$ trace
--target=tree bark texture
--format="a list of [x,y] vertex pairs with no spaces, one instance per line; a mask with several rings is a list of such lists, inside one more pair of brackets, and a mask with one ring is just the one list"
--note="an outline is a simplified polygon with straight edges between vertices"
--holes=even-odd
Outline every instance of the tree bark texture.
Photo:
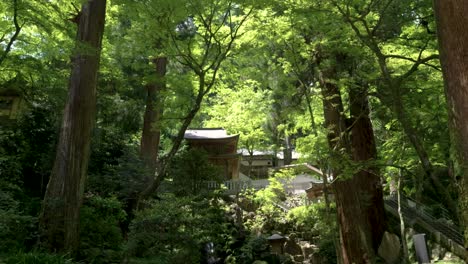
[[[371,121],[369,117],[369,109],[367,91],[367,87],[360,85],[351,89],[349,93],[350,105],[350,112],[352,123],[350,140],[351,139],[353,162],[362,162],[364,166],[354,177],[357,184],[362,192],[362,197],[361,197],[367,220],[371,227],[372,245],[375,252],[377,252],[381,241],[387,227],[386,223],[382,184],[380,177],[379,170],[371,164],[377,157],[376,145]],[[370,161],[370,165],[365,163]]]
[[[338,254],[343,264],[352,263],[373,263],[384,232],[386,228],[381,185],[377,170],[370,167],[361,170],[353,175],[346,175],[345,166],[334,166],[332,170],[334,177],[332,185],[335,197],[340,239],[340,246]],[[350,92],[351,106],[351,113],[355,120],[349,127],[346,122],[340,90],[332,79],[336,79],[336,71],[333,66],[331,68],[322,70],[319,74],[319,79],[322,89],[325,123],[328,130],[328,143],[332,153],[335,164],[349,161],[365,163],[375,159],[376,150],[372,127],[368,116],[367,95],[362,92]]]
[[76,54],[73,59],[73,66],[70,77],[68,98],[65,108],[55,160],[45,195],[40,220],[41,234],[46,246],[51,250],[62,252],[76,252],[79,240],[79,220],[90,151],[91,134],[95,122],[97,74],[99,67],[101,45],[104,28],[105,18],[106,0],[89,0],[83,4],[79,17]]
[[445,91],[448,105],[449,121],[449,126],[451,130],[451,136],[457,157],[458,165],[460,169],[459,188],[459,208],[464,226],[465,248],[468,248],[468,119],[468,26],[468,5],[466,1],[462,0],[434,0],[434,7],[436,18],[437,32],[439,43],[440,57],[443,73]]
[[141,138],[140,153],[141,157],[145,162],[150,171],[153,173],[156,167],[161,133],[160,132],[160,121],[162,114],[163,107],[162,104],[161,91],[165,90],[165,80],[167,61],[167,57],[160,57],[153,60],[156,73],[156,80],[146,86],[147,92],[146,105],[142,134]]

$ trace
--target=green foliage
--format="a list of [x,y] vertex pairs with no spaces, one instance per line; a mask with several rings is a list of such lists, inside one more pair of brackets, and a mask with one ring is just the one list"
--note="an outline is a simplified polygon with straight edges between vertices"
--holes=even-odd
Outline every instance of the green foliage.
[[28,206],[25,206],[24,202],[20,201],[21,195],[21,189],[14,185],[3,182],[0,182],[0,237],[2,238],[0,241],[0,252],[15,252],[21,250],[27,250],[37,238],[37,217],[29,215],[27,211],[25,212]]
[[[450,157],[446,107],[438,61],[432,60],[416,65],[417,60],[437,53],[431,1],[384,0],[380,1],[236,1],[185,1],[113,0],[108,10],[98,93],[98,115],[93,137],[88,190],[95,195],[86,200],[82,215],[82,251],[89,262],[101,263],[119,258],[122,240],[118,227],[124,216],[118,198],[125,205],[143,189],[148,173],[139,158],[138,149],[145,85],[155,80],[152,57],[168,56],[167,89],[162,92],[164,106],[160,152],[164,153],[171,148],[174,136],[193,107],[203,107],[191,125],[222,126],[232,133],[240,134],[240,147],[250,150],[271,149],[280,150],[287,137],[305,161],[318,165],[322,169],[342,169],[348,176],[370,164],[382,167],[381,173],[390,183],[402,171],[404,192],[419,198],[440,197],[420,167],[421,161],[409,137],[419,138],[442,183],[454,195],[457,180],[448,173],[453,170]],[[69,20],[76,12],[68,0],[36,1],[17,0],[0,2],[0,89],[11,88],[21,92],[28,107],[13,128],[0,128],[0,251],[27,250],[36,238],[38,200],[44,192],[53,161],[59,118],[65,97],[76,25]],[[189,198],[192,194],[204,193],[202,181],[211,180],[220,181],[218,171],[206,161],[206,153],[185,149],[173,160],[169,174],[175,194],[188,197],[178,198],[170,196],[139,215],[133,224],[129,252],[140,257],[152,257],[158,263],[183,262],[184,257],[198,261],[200,246],[210,238],[226,248],[235,238],[221,226],[226,223],[219,208],[208,210],[212,204]],[[341,65],[336,65],[338,78],[329,82],[338,84],[344,95],[358,81],[368,86],[371,114],[380,160],[357,164],[342,156],[342,149],[328,149],[319,84],[317,56],[324,53],[320,66],[334,65],[333,53],[345,54],[347,58]],[[321,253],[333,256],[331,234],[336,225],[323,220],[324,214],[321,205],[295,208],[286,215],[278,206],[286,197],[280,180],[273,178],[269,187],[254,194],[245,195],[258,209],[255,217],[244,223],[249,232],[257,233],[286,230],[290,227],[321,241]],[[239,262],[255,261],[265,249],[263,239],[253,235],[234,255]],[[209,216],[220,221],[212,225],[220,230],[224,240],[206,229]],[[194,105],[198,93],[209,98],[204,104]],[[413,135],[405,132],[402,121],[415,129]],[[21,29],[17,38],[13,39],[16,28],[14,15]],[[406,120],[396,115],[398,109],[405,109]],[[398,87],[391,87],[387,80],[392,80]],[[83,1],[75,0],[77,7]],[[13,48],[7,50],[10,40]],[[351,64],[354,72],[348,72]]]
[[[331,238],[336,226],[335,218],[333,212],[332,215],[327,214],[326,208],[324,203],[314,203],[314,204],[296,207],[291,209],[288,213],[286,217],[288,221],[292,226],[293,229],[302,234],[303,237],[311,241],[316,241],[325,240]],[[333,205],[330,211],[334,212]]]
[[[66,256],[54,254],[33,251],[31,252],[21,252],[9,255],[5,259],[2,263],[7,264],[71,264],[76,263]],[[1,257],[0,260],[1,262]]]
[[293,230],[306,240],[317,243],[319,250],[319,255],[326,257],[328,263],[336,263],[336,256],[335,241],[338,239],[335,237],[337,228],[334,204],[330,207],[330,213],[328,213],[324,203],[315,203],[310,205],[295,207],[289,211],[286,217]]
[[170,183],[172,188],[171,189],[174,194],[183,196],[194,195],[209,191],[206,182],[209,181],[221,182],[223,179],[222,174],[223,172],[220,167],[214,165],[208,161],[208,155],[206,151],[199,149],[192,148],[181,151],[173,160],[171,164],[171,168],[169,172],[169,176],[172,180]]
[[100,263],[119,262],[122,257],[122,248],[123,241],[122,232],[119,225],[126,219],[126,213],[122,208],[122,204],[115,197],[105,198],[96,195],[88,194],[81,209],[80,234],[80,241],[79,250],[81,257],[85,259],[87,263]]
[[149,173],[139,156],[137,146],[125,145],[120,149],[115,148],[116,146],[111,144],[111,142],[105,142],[104,144],[116,152],[113,153],[105,152],[106,148],[99,150],[99,152],[106,156],[101,156],[102,159],[98,165],[103,167],[98,171],[92,171],[88,180],[89,182],[87,188],[90,192],[99,194],[103,196],[116,195],[120,200],[124,200],[134,198],[137,193],[144,189],[145,180]]
[[[249,236],[239,249],[236,249],[232,255],[227,258],[225,263],[231,264],[244,263],[254,263],[254,261],[265,261],[274,259],[274,255],[272,255],[269,243],[266,236],[258,236],[252,235],[254,236]],[[266,262],[269,263],[276,263],[274,262]],[[276,258],[276,262],[280,262],[277,260]]]
[[54,108],[50,102],[43,102],[35,101],[30,105],[28,104],[11,126],[5,127],[0,123],[1,128],[0,131],[0,180],[4,182],[13,184],[27,192],[22,195],[24,197],[41,197],[46,188],[47,182],[53,162],[55,141],[57,130],[56,124],[57,116],[54,112]]
[[24,188],[29,191],[30,196],[40,197],[45,191],[55,155],[55,145],[58,132],[57,120],[59,119],[55,107],[52,102],[45,102],[41,104],[35,104],[29,107],[20,118],[17,129],[17,135],[19,138],[18,144],[22,167],[21,171],[23,179]]
[[319,255],[326,258],[327,262],[328,263],[332,264],[336,264],[337,263],[336,246],[333,240],[334,239],[329,238],[327,239],[320,240],[320,243],[318,244],[319,250]]
[[222,251],[228,249],[232,241],[236,231],[235,227],[225,218],[224,203],[220,198],[215,196],[202,198],[203,197],[177,197],[170,194],[161,196],[161,201],[153,202],[150,207],[138,213],[131,225],[127,248],[128,255],[138,260],[141,259],[155,258],[162,263],[200,263],[202,256],[202,249],[207,242],[213,242],[216,249]]
[[269,185],[264,189],[254,192],[247,191],[242,194],[242,199],[246,200],[246,201],[255,205],[254,209],[255,215],[253,218],[249,218],[244,224],[247,230],[254,234],[268,234],[275,232],[285,233],[288,228],[286,220],[286,214],[282,207],[282,202],[286,200],[286,195],[283,184],[284,184],[293,177],[294,170],[288,169],[277,171],[269,180]]
[[265,129],[266,120],[267,116],[265,114],[268,109],[270,104],[269,91],[259,89],[260,83],[251,79],[243,80],[240,82],[232,79],[239,77],[235,75],[231,77],[229,70],[227,70],[212,96],[208,100],[209,108],[206,108],[207,115],[203,125],[206,127],[223,127],[231,134],[239,134],[239,147],[249,152],[265,149],[268,147]]
[[8,182],[17,184],[22,183],[22,179],[21,174],[22,167],[20,155],[20,151],[17,139],[17,135],[14,131],[10,130],[5,130],[1,129],[0,132],[0,178],[2,182]]

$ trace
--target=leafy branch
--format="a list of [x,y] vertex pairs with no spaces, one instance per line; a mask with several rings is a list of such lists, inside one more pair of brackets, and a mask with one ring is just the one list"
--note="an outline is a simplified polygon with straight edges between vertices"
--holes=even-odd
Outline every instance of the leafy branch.
[[[15,31],[13,35],[10,39],[3,53],[0,57],[0,65],[3,63],[11,49],[12,46],[17,39],[24,24],[20,25],[19,26],[18,17],[18,0],[14,0],[13,3],[13,21],[15,29]],[[2,41],[4,37],[5,36],[2,36]]]

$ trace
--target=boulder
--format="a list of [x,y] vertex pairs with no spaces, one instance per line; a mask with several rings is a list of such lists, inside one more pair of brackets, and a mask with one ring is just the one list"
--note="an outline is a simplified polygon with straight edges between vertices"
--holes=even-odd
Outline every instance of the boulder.
[[293,256],[299,255],[303,255],[301,247],[295,242],[294,238],[292,238],[290,237],[286,242],[284,245],[284,252]]
[[397,235],[387,232],[385,232],[380,245],[378,249],[378,255],[388,264],[394,264],[399,263],[401,252],[400,248],[401,249],[400,241]]
[[309,243],[310,242],[304,241],[300,241],[299,244],[302,250],[302,252],[304,256],[308,256],[312,254],[319,249],[314,245]]
[[297,262],[302,263],[304,260],[304,256],[302,255],[294,255],[293,257],[295,262]]
[[324,264],[328,262],[321,256],[321,254],[320,256],[318,252],[316,252],[312,254],[308,257],[310,263],[313,264]]

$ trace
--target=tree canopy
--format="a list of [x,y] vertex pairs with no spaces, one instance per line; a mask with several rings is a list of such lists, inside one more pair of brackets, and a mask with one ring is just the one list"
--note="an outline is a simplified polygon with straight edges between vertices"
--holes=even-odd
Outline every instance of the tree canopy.
[[[294,1],[208,0],[108,0],[51,1],[9,0],[0,3],[0,203],[0,216],[9,212],[22,223],[40,223],[39,244],[23,235],[27,249],[37,246],[83,258],[84,252],[79,237],[80,208],[87,208],[84,214],[96,214],[101,205],[118,213],[107,215],[122,230],[118,242],[144,229],[145,218],[167,221],[156,212],[182,206],[191,200],[184,198],[172,204],[154,204],[165,193],[164,184],[179,186],[186,197],[190,188],[199,189],[200,182],[213,180],[216,170],[204,163],[206,153],[188,151],[183,139],[186,129],[223,127],[230,134],[239,134],[239,147],[252,167],[255,152],[282,154],[286,164],[292,162],[292,153],[299,153],[299,162],[316,166],[324,172],[323,180],[335,196],[331,206],[328,200],[325,213],[337,213],[336,233],[326,231],[335,241],[339,263],[374,263],[379,258],[378,249],[385,231],[390,231],[388,218],[384,212],[383,197],[398,191],[420,203],[428,204],[437,216],[448,215],[454,223],[465,231],[465,248],[467,241],[466,198],[467,181],[464,142],[466,73],[462,62],[452,65],[449,60],[466,57],[465,51],[455,46],[466,44],[468,33],[457,27],[459,17],[448,18],[442,2],[390,0],[298,0]],[[222,201],[215,195],[188,205],[181,214],[190,217],[182,224],[201,233],[191,239],[202,244],[204,231],[194,227],[203,213],[221,219]],[[177,249],[161,247],[158,251],[165,259]],[[224,244],[228,248],[244,239],[241,228],[234,241]],[[192,212],[206,203],[213,204],[213,211]],[[96,2],[106,4],[99,19],[93,15],[97,10]],[[132,254],[151,254],[140,252],[131,244]],[[18,204],[28,205],[28,210],[20,211]],[[70,234],[64,224],[73,221]],[[187,236],[187,230],[175,230],[177,234]],[[103,33],[96,25],[105,22]],[[345,231],[353,225],[357,233]],[[217,226],[221,233],[227,232],[223,226]],[[217,241],[222,238],[208,232]],[[143,210],[152,208],[146,216]],[[95,30],[97,35],[87,38]]]

